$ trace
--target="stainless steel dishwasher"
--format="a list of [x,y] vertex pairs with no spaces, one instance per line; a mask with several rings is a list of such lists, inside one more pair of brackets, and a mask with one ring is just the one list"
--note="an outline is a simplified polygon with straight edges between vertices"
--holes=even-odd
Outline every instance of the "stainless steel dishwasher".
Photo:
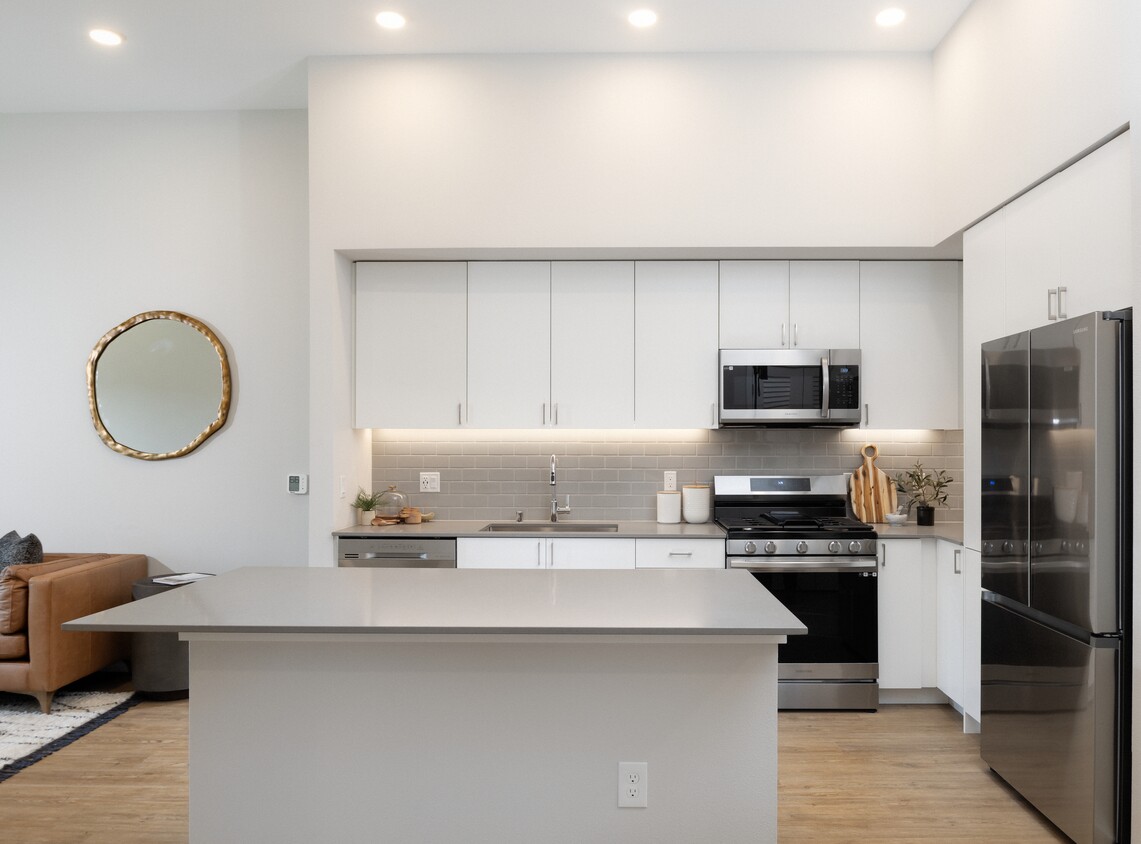
[[454,538],[368,537],[339,537],[338,542],[338,567],[401,567],[456,568],[456,542]]

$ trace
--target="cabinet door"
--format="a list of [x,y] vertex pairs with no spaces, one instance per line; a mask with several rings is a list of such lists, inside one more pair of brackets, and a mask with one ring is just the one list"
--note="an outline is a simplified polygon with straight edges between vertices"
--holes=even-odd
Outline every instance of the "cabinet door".
[[721,261],[719,265],[719,347],[727,349],[772,349],[787,348],[790,342],[789,317],[789,261]]
[[[467,424],[482,428],[539,428],[549,423],[551,415],[550,400],[550,264],[546,262],[471,262],[468,266],[468,402]],[[417,350],[426,344],[422,342],[407,348]]]
[[790,265],[789,305],[791,328],[791,347],[809,349],[846,348],[857,349],[861,347],[859,316],[861,311],[859,261],[792,261]]
[[963,275],[962,408],[964,447],[964,545],[969,548],[980,550],[981,464],[981,343],[1005,336],[1005,320],[1003,300],[999,293],[1006,288],[1006,209],[1001,209],[965,232],[963,240]]
[[964,638],[964,580],[962,572],[962,548],[957,544],[945,541],[937,541],[937,687],[956,703],[962,705],[964,689],[963,678],[964,662],[963,658]]
[[634,423],[634,262],[554,262],[551,267],[551,383],[552,423],[564,428],[631,428]]
[[859,323],[862,342],[861,390],[865,408],[865,425],[872,428],[935,429],[956,429],[960,428],[961,294],[959,262],[897,262],[861,262]]
[[1075,317],[1092,311],[1123,308],[1132,304],[1131,277],[1131,177],[1129,134],[1125,134],[1105,145],[1053,178],[1059,182],[1060,227],[1065,236],[1059,239],[1059,284],[1067,288],[1059,296],[1059,317]]
[[963,600],[963,688],[961,702],[964,712],[975,722],[971,731],[977,731],[977,725],[981,720],[981,704],[980,700],[981,680],[981,553],[976,549],[964,548],[961,557]]
[[635,538],[559,538],[548,539],[547,559],[549,567],[555,569],[633,569],[635,565]]
[[924,687],[924,623],[923,601],[917,598],[923,594],[923,540],[913,539],[881,540],[879,544],[880,563],[878,577],[879,685],[885,689],[917,689]]
[[354,339],[355,343],[354,378],[355,392],[354,427],[362,428],[457,428],[467,393],[467,265],[462,262],[358,262],[355,267]]
[[717,263],[713,261],[639,261],[635,270],[635,406],[636,428],[716,428],[718,322],[718,280]]
[[457,542],[457,568],[544,568],[546,564],[546,540],[541,538],[505,537],[458,537]]
[[718,538],[663,537],[661,538],[641,538],[637,540],[636,555],[636,564],[638,568],[725,568],[725,541]]
[[1060,184],[1057,178],[1051,178],[1006,206],[1006,237],[1005,334],[1012,334],[1046,324],[1052,307],[1056,310],[1056,302],[1051,302],[1050,293],[1061,284],[1059,260],[1061,231]]

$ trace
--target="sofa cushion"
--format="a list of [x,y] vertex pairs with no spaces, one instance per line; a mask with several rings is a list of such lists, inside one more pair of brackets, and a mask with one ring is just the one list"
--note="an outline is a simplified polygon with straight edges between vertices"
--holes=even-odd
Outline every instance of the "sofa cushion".
[[13,530],[0,537],[0,568],[13,564],[41,563],[44,558],[41,542],[35,534],[29,534],[23,537]]
[[0,660],[20,659],[28,657],[28,645],[26,633],[18,633],[16,634],[0,634]]
[[0,634],[12,634],[22,632],[27,623],[27,606],[28,582],[32,577],[77,565],[105,556],[104,554],[59,557],[51,554],[49,559],[40,563],[13,565],[0,569]]

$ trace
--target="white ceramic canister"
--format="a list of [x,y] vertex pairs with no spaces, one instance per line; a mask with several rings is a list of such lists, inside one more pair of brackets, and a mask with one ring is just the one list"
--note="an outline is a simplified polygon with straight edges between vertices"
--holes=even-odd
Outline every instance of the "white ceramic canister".
[[657,496],[657,522],[664,524],[674,524],[681,522],[681,494],[677,491],[658,491]]
[[709,485],[703,484],[696,484],[692,485],[684,485],[682,489],[682,505],[685,522],[693,524],[704,523],[708,521],[710,517],[711,494]]

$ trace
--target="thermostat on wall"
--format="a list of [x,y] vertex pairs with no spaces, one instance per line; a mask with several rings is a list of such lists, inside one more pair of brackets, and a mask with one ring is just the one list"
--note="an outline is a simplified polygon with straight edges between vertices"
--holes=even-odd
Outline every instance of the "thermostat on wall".
[[307,474],[290,474],[288,477],[288,492],[301,495],[308,493],[308,478]]

